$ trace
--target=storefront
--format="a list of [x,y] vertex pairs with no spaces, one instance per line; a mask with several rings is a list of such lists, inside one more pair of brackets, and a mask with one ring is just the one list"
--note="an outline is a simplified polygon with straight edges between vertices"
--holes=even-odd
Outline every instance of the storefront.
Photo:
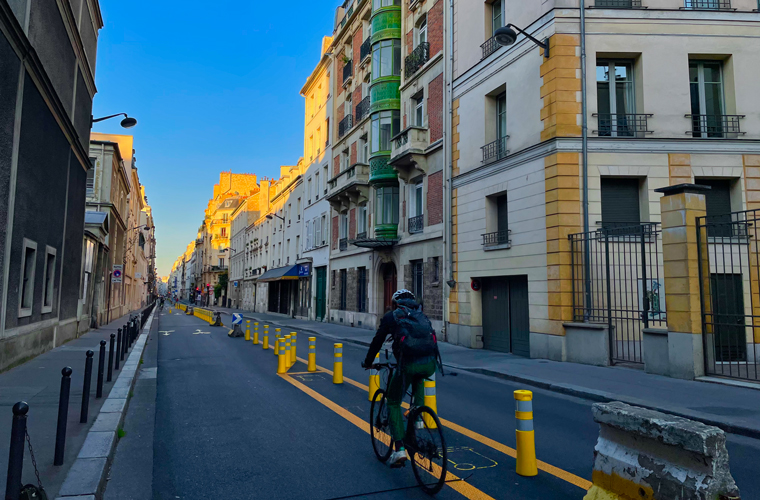
[[294,308],[297,301],[297,295],[299,283],[299,265],[295,265],[277,268],[267,271],[258,279],[257,283],[267,283],[267,311],[277,313],[293,316],[296,312]]
[[301,318],[308,319],[311,305],[311,284],[312,266],[311,262],[298,263],[298,283],[296,309],[296,316]]

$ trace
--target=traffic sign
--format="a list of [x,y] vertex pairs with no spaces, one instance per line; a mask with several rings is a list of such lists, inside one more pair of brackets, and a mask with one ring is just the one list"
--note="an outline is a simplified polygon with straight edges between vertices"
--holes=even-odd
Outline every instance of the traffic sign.
[[243,318],[242,314],[237,313],[233,313],[233,318],[232,323],[233,325],[242,324],[243,320]]
[[121,283],[122,281],[122,265],[115,265],[113,266],[112,277],[112,282],[115,283]]

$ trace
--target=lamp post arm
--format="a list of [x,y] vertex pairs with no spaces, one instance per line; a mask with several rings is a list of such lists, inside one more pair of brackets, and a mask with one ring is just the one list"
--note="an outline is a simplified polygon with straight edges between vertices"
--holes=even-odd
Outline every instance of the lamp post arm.
[[549,49],[548,37],[545,42],[541,42],[528,33],[522,29],[512,24],[508,24],[507,26],[512,28],[524,35],[527,38],[532,41],[541,48],[543,48],[545,52],[545,57],[548,57]]
[[125,117],[129,116],[125,113],[118,113],[109,116],[103,117],[96,119],[95,118],[91,116],[91,123],[94,123],[102,121],[119,116],[124,115]]

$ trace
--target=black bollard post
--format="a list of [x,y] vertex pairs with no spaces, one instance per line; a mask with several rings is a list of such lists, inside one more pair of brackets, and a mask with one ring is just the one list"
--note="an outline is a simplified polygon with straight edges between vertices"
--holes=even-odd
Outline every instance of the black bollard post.
[[124,358],[124,357],[127,352],[127,345],[128,331],[127,324],[125,324],[123,328],[123,335],[122,350],[121,359],[123,362]]
[[109,356],[108,361],[107,377],[106,382],[112,382],[112,377],[114,357],[115,334],[110,334]]
[[86,351],[86,361],[84,377],[82,400],[80,418],[80,423],[87,423],[88,419],[89,406],[89,402],[91,383],[92,368],[94,352],[91,350]]
[[99,360],[96,393],[96,399],[102,398],[103,392],[104,373],[105,367],[106,341],[101,339],[100,344]]
[[131,350],[132,346],[134,338],[134,321],[130,318],[128,329],[129,327],[129,346]]
[[16,403],[12,409],[13,415],[8,466],[5,500],[17,500],[20,496],[22,485],[22,476],[24,453],[24,444],[26,432],[27,413],[29,408],[26,402],[21,401]]
[[115,370],[119,370],[119,362],[121,357],[122,345],[122,330],[120,327],[117,332],[117,346],[115,360]]
[[64,461],[66,435],[68,412],[70,391],[72,368],[66,367],[61,370],[62,375],[59,399],[57,427],[56,435],[54,461],[55,466],[63,465]]

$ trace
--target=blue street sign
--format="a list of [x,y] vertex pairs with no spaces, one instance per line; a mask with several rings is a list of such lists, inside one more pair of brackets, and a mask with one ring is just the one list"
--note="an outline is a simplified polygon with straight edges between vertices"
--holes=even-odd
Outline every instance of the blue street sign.
[[233,325],[242,324],[243,320],[243,318],[242,314],[237,313],[233,313],[233,318],[232,323]]
[[298,267],[298,276],[301,277],[306,277],[310,276],[310,272],[311,268],[310,264],[306,263],[308,264],[299,264]]

